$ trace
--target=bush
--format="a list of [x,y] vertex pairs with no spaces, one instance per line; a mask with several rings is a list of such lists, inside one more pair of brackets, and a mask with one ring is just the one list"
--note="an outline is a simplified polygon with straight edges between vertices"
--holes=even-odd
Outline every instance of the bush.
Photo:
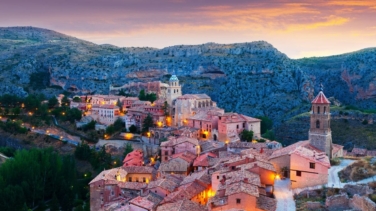
[[362,121],[362,123],[363,125],[367,125],[368,123],[368,119],[367,121],[366,119]]
[[372,201],[376,203],[376,194],[371,194],[369,197]]
[[340,164],[341,160],[338,158],[334,158],[330,160],[331,167],[332,166],[336,166]]

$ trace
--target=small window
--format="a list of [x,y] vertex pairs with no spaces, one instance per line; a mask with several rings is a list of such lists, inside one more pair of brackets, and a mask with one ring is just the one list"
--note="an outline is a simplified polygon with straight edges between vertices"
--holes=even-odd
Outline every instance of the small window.
[[300,177],[302,173],[301,171],[296,171],[296,176],[299,176]]
[[231,169],[234,170],[235,170],[235,166],[232,166]]
[[157,193],[156,189],[155,192],[156,193]]
[[237,198],[236,201],[237,204],[241,204],[241,199]]
[[130,182],[132,182],[132,177],[129,177],[128,180]]
[[219,120],[221,120],[221,117],[219,117]]
[[315,169],[315,163],[310,163],[310,169]]
[[143,178],[143,182],[145,183],[146,182],[146,178],[144,176]]
[[139,178],[137,176],[136,181],[137,182],[139,182]]
[[168,159],[166,156],[165,158],[166,162]]
[[218,174],[217,179],[219,179],[219,175]]
[[165,151],[165,155],[168,155],[168,151]]
[[243,123],[243,128],[245,128],[245,123]]
[[320,114],[320,107],[318,105],[317,109],[317,113]]
[[239,125],[237,125],[237,129],[239,129]]

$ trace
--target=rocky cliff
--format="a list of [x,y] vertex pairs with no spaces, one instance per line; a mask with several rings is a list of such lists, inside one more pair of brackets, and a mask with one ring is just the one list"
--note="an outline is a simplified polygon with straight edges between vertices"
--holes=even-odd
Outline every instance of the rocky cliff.
[[317,91],[320,79],[325,87],[325,92],[328,97],[333,96],[342,102],[368,108],[375,106],[375,83],[376,49],[370,49],[343,55],[329,57],[292,60],[265,41],[224,45],[212,43],[190,46],[183,45],[169,47],[161,49],[147,48],[120,48],[110,45],[98,45],[48,30],[30,27],[0,28],[0,93],[15,93],[19,95],[25,95],[35,91],[42,92],[48,95],[55,94],[65,90],[75,93],[108,93],[109,85],[120,85],[132,81],[167,80],[169,74],[177,74],[183,85],[183,93],[207,93],[222,107],[229,111],[241,112],[252,116],[265,115],[273,119],[277,125],[301,113],[309,110],[309,102]]

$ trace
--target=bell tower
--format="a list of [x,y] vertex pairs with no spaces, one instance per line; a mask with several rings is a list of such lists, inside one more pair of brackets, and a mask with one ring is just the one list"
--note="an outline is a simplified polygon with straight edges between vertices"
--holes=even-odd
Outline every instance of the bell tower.
[[310,121],[309,140],[310,144],[315,147],[326,153],[330,160],[332,156],[332,139],[330,125],[330,102],[323,93],[323,89],[321,84],[320,91],[312,102],[312,106],[310,114]]
[[169,80],[169,86],[167,90],[167,94],[166,98],[169,105],[172,106],[172,102],[178,97],[182,95],[181,91],[181,87],[179,83],[179,80],[176,75],[172,75],[170,79]]

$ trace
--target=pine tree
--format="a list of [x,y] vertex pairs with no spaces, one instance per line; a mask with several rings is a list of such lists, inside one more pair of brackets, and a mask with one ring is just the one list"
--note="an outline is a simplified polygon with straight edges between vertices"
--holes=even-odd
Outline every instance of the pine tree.
[[131,144],[129,143],[127,143],[123,154],[124,158],[131,152],[133,151],[133,148]]
[[142,129],[142,133],[144,133],[148,132],[150,127],[152,127],[154,123],[153,122],[152,115],[151,117],[150,112],[147,117],[144,119]]

